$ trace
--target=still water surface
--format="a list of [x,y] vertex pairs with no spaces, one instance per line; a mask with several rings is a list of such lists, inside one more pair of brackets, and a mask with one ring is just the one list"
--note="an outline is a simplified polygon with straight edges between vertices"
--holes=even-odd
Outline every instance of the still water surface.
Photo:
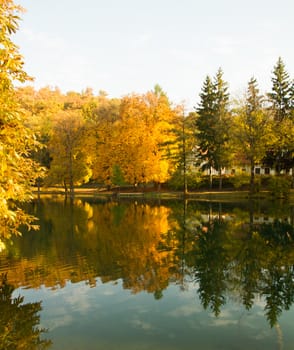
[[0,306],[0,349],[52,349],[65,350],[118,349],[122,350],[169,349],[294,349],[294,278],[294,207],[280,203],[240,203],[228,204],[172,201],[150,202],[101,202],[91,199],[75,200],[74,205],[57,200],[45,200],[33,204],[30,211],[40,218],[40,232],[24,232],[22,237],[15,238],[0,254]]

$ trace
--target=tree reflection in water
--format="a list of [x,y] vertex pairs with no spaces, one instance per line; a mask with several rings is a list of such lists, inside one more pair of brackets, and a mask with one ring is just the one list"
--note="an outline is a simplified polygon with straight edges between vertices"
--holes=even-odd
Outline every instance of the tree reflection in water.
[[223,220],[222,215],[202,225],[202,229],[197,231],[196,238],[198,243],[195,247],[194,253],[193,276],[198,285],[199,297],[205,309],[209,307],[217,317],[221,313],[221,308],[229,298],[239,295],[240,300],[248,311],[252,308],[257,297],[265,300],[265,315],[271,327],[275,326],[283,310],[289,310],[294,300],[294,255],[293,251],[294,243],[294,228],[287,222],[282,222],[276,219],[271,223],[254,224],[251,220],[246,224],[237,220]]
[[[123,287],[134,293],[145,291],[153,294],[156,300],[164,297],[164,291],[170,283],[177,283],[182,291],[196,285],[200,301],[205,309],[210,309],[216,316],[220,316],[223,306],[231,299],[238,300],[248,311],[253,307],[257,299],[265,300],[265,315],[271,327],[276,325],[281,313],[292,306],[294,298],[294,248],[293,210],[287,207],[264,210],[249,203],[248,208],[244,205],[203,203],[191,201],[161,201],[161,204],[142,202],[92,202],[79,200],[71,207],[61,202],[47,201],[33,207],[34,215],[40,217],[41,232],[34,234],[29,232],[14,240],[14,245],[7,248],[14,284],[35,288],[41,285],[51,288],[64,287],[68,281],[75,282],[86,281],[91,287],[95,287],[97,277],[104,283],[121,279]],[[259,220],[263,211],[270,220]],[[284,213],[289,213],[287,221]]]
[[24,304],[24,298],[20,296],[13,298],[12,295],[14,288],[11,284],[8,283],[7,274],[2,274],[0,282],[0,350],[28,349],[32,350],[36,349],[40,350],[49,348],[52,341],[41,339],[41,335],[46,331],[38,326],[40,322],[40,317],[38,314],[41,310],[41,302],[30,303]]

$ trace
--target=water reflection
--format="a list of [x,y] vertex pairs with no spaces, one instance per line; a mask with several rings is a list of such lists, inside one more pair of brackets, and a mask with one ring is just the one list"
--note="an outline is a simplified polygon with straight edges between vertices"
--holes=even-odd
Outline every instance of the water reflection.
[[153,294],[155,299],[164,298],[164,292],[171,283],[178,284],[182,290],[188,289],[192,282],[195,289],[195,298],[198,297],[205,309],[210,310],[216,316],[220,315],[224,306],[232,300],[237,300],[249,311],[256,301],[262,299],[265,303],[264,314],[270,326],[276,325],[283,311],[290,309],[294,299],[294,250],[293,207],[275,208],[253,203],[241,205],[167,201],[163,203],[125,202],[94,202],[78,200],[72,205],[57,201],[49,200],[35,203],[32,209],[40,219],[41,231],[36,233],[24,232],[23,237],[14,239],[5,252],[1,254],[0,271],[7,273],[13,285],[34,288],[42,286],[53,289],[65,287],[68,282],[74,283],[85,281],[91,287],[95,287],[98,276],[103,283],[121,280],[123,287],[134,293],[145,291]]
[[[265,314],[271,326],[276,324],[282,310],[288,310],[293,302],[294,291],[293,278],[293,245],[288,242],[288,235],[293,238],[293,229],[289,231],[289,225],[277,223],[262,226],[246,233],[245,238],[235,238],[233,223],[214,220],[206,225],[207,231],[197,234],[198,244],[195,250],[194,276],[199,285],[198,293],[204,308],[210,307],[217,317],[230,294],[239,295],[240,299],[248,311],[253,305],[254,300],[258,297],[266,300]],[[284,227],[284,230],[277,232],[272,237],[268,234],[275,226]]]
[[39,328],[40,320],[39,312],[41,311],[41,302],[29,303],[24,303],[24,298],[20,296],[14,298],[12,295],[14,288],[9,282],[5,273],[0,278],[0,311],[1,309],[0,318],[0,349],[6,350],[13,349],[29,349],[33,350],[36,349],[40,350],[49,348],[52,341],[41,339],[41,336],[46,330]]

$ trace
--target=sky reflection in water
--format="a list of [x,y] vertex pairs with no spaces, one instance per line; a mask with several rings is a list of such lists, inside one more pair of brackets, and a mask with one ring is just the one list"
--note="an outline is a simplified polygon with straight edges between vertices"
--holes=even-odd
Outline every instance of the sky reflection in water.
[[[169,202],[163,204],[129,203],[91,203],[78,201],[73,208],[61,202],[50,202],[35,205],[32,209],[41,219],[41,231],[37,233],[24,233],[23,238],[17,238],[1,257],[1,272],[7,272],[8,280],[15,288],[13,297],[24,296],[24,304],[41,302],[40,327],[49,330],[40,337],[52,340],[51,349],[249,349],[292,349],[294,344],[292,326],[294,318],[292,303],[294,295],[292,266],[294,259],[292,240],[293,228],[293,208],[287,207],[280,211],[281,215],[273,208],[259,208],[250,212],[245,205],[214,205],[195,203],[188,204]],[[260,222],[261,218],[267,218],[266,222]]]

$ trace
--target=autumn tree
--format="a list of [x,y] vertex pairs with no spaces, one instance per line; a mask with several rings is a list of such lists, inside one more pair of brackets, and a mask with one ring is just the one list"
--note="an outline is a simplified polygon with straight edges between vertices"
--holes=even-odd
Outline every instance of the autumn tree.
[[149,119],[147,122],[148,135],[149,135],[155,148],[153,152],[154,158],[149,160],[150,180],[158,184],[159,188],[161,183],[163,183],[167,181],[176,168],[172,160],[172,158],[174,151],[169,148],[168,144],[176,140],[176,136],[174,130],[174,124],[177,114],[177,110],[172,105],[167,95],[157,83],[154,88],[154,89],[148,92],[144,95],[144,99],[149,111]]
[[139,95],[130,95],[124,97],[121,102],[120,111],[120,117],[118,127],[120,131],[120,136],[116,147],[120,158],[118,161],[127,182],[136,186],[139,183],[147,183],[150,171],[149,169],[151,157],[155,157],[157,150],[150,133],[151,129],[147,129],[151,122],[147,106],[144,101],[143,96]]
[[125,96],[121,100],[113,99],[108,99],[106,94],[101,91],[98,97],[93,99],[83,106],[83,112],[87,121],[87,128],[88,136],[86,145],[92,158],[93,170],[93,179],[108,185],[117,185],[117,176],[119,172],[120,183],[124,182],[135,185],[142,183],[154,182],[159,184],[166,181],[171,170],[169,160],[162,157],[165,151],[163,145],[166,138],[170,137],[171,123],[173,112],[167,97],[158,85],[154,90],[142,95],[136,94]]
[[93,97],[83,104],[82,111],[84,117],[86,121],[87,137],[84,141],[84,145],[91,157],[92,169],[92,178],[101,183],[101,182],[110,186],[112,182],[113,175],[113,171],[119,170],[121,172],[119,165],[116,163],[116,159],[120,157],[118,147],[119,142],[123,142],[120,137],[120,133],[117,127],[119,116],[119,112],[120,100],[116,99],[109,99],[104,91],[100,91],[99,96]]
[[[50,156],[48,146],[51,136],[52,136],[53,122],[55,115],[59,113],[64,107],[64,99],[65,97],[57,87],[53,89],[46,87],[36,90],[31,86],[26,86],[24,87],[18,87],[16,90],[17,99],[23,111],[25,119],[25,123],[34,133],[37,139],[43,146],[30,154],[30,157],[40,163],[45,169],[49,169],[50,165]],[[40,195],[40,188],[42,184],[42,178],[37,179],[38,192]]]
[[0,51],[0,239],[8,238],[13,234],[18,234],[20,225],[31,227],[34,218],[24,212],[17,203],[29,201],[32,197],[31,186],[35,183],[35,179],[39,176],[39,168],[36,162],[29,158],[30,153],[37,148],[37,144],[36,139],[30,129],[25,126],[20,107],[16,100],[14,82],[26,82],[29,78],[23,68],[24,63],[17,46],[13,42],[11,38],[18,28],[19,14],[23,9],[19,6],[15,5],[12,0],[0,0],[0,40],[1,44]]
[[158,88],[143,95],[132,95],[124,97],[121,102],[120,114],[120,118],[118,126],[120,130],[120,137],[122,141],[118,146],[120,158],[120,165],[125,177],[128,182],[133,184],[154,182],[159,185],[168,179],[172,170],[172,164],[169,159],[165,156],[167,150],[164,146],[167,140],[169,140],[173,137],[172,132],[172,124],[174,113],[165,94]]
[[235,147],[235,152],[238,156],[244,158],[250,162],[250,192],[254,193],[254,187],[255,165],[263,159],[268,146],[273,139],[271,121],[264,108],[264,98],[259,93],[257,82],[255,78],[251,78],[249,82],[245,98],[240,104],[236,110],[236,114],[233,120],[232,136]]
[[79,111],[63,111],[56,116],[55,124],[53,128],[53,134],[49,144],[49,148],[52,159],[47,182],[55,184],[63,184],[65,189],[66,195],[69,187],[70,197],[74,197],[74,185],[88,181],[91,174],[89,168],[89,159],[87,155],[83,150],[82,144],[85,133],[83,119]]
[[195,135],[195,124],[196,112],[190,112],[187,116],[185,113],[184,106],[178,106],[175,116],[173,124],[173,128],[174,138],[167,141],[168,147],[168,151],[167,155],[170,161],[174,162],[175,166],[175,170],[173,174],[172,182],[175,183],[176,187],[182,186],[184,194],[188,194],[188,180],[192,173],[192,169],[194,169],[196,140]]
[[[41,142],[46,144],[50,138],[52,133],[53,122],[55,115],[64,109],[65,97],[58,88],[51,89],[50,87],[44,87],[36,91],[32,86],[26,86],[24,87],[17,87],[16,92],[18,101],[26,117],[26,123],[35,133],[37,137]],[[48,162],[44,165],[48,166]]]

